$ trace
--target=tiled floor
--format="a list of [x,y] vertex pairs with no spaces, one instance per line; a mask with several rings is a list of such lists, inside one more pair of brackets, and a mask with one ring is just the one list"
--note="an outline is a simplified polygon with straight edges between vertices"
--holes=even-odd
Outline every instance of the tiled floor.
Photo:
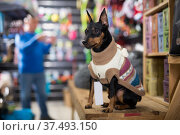
[[[47,104],[49,114],[53,119],[60,120],[71,120],[71,108],[67,106],[65,106],[63,101],[48,101]],[[32,111],[35,115],[35,119],[38,120],[40,116],[40,112],[39,107],[37,103],[38,102],[33,102],[31,103],[32,109]],[[79,118],[77,113],[75,110],[74,116],[75,120],[78,120]],[[17,103],[17,108],[15,109],[19,109],[21,108],[20,105],[21,107],[20,103]]]

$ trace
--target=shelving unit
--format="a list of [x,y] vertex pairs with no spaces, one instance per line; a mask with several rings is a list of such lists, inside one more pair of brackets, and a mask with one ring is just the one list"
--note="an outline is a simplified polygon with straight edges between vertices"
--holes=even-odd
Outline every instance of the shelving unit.
[[[145,12],[143,18],[143,43],[144,47],[143,60],[143,84],[145,89],[146,87],[145,88],[146,84],[146,59],[150,57],[155,58],[165,58],[169,56],[169,53],[167,52],[161,52],[147,53],[146,47],[146,43],[145,26],[145,18],[147,17],[155,14],[162,11],[164,9],[168,7],[169,8],[169,12],[173,10],[170,10],[171,7],[169,5],[171,0],[165,0],[165,1],[154,7]],[[158,96],[153,96],[146,94],[148,98],[149,98],[154,101],[158,102],[160,104],[167,106],[169,106],[169,103],[165,102],[163,98],[164,97]],[[172,27],[169,27],[169,32],[171,32]],[[170,17],[169,19],[169,24],[173,23],[171,22],[170,21]],[[169,46],[170,44],[170,39],[169,41]],[[172,33],[168,34],[171,35],[171,34]]]
[[[143,78],[144,86],[146,86],[146,80],[145,82],[146,74],[146,59],[149,57],[157,58],[161,57],[164,58],[168,58],[169,70],[169,103],[165,102],[163,99],[163,97],[158,97],[147,95],[146,96],[150,98],[150,99],[159,103],[165,106],[170,106],[175,92],[176,89],[177,91],[177,86],[180,79],[180,70],[179,72],[180,66],[180,56],[173,56],[166,52],[164,52],[158,53],[160,52],[154,53],[150,53],[148,54],[146,49],[146,45],[145,28],[145,19],[147,16],[154,15],[154,14],[159,12],[168,7],[169,8],[168,12],[169,18],[169,51],[171,47],[172,35],[173,22],[174,12],[174,6],[175,0],[167,0],[162,3],[158,5],[144,13],[143,28],[143,42],[145,50],[144,49],[143,60],[143,71],[144,75]],[[170,111],[169,109],[168,111]]]

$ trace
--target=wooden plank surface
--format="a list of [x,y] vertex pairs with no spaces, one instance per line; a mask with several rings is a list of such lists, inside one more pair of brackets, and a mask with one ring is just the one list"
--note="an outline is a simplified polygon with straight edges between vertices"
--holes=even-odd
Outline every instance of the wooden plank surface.
[[154,15],[154,14],[159,12],[166,8],[167,6],[168,8],[168,0],[165,0],[165,1],[156,6],[152,8],[143,14],[146,16]]
[[[85,109],[85,106],[88,100],[89,90],[77,88],[74,86],[74,82],[73,81],[69,81],[68,83],[70,92],[71,93],[72,103],[74,104],[75,108],[77,111],[80,118],[81,119],[85,120],[85,119],[89,120],[108,119],[114,120],[125,119],[164,119],[165,115],[167,111],[168,107],[161,104],[157,103],[149,98],[145,96],[143,97],[141,102],[138,102],[137,107],[136,109],[117,110],[114,110],[113,113],[106,113],[102,112],[103,108],[101,106],[97,106],[93,104],[92,109]],[[104,102],[109,102],[108,98],[107,97],[107,92],[103,92]]]
[[154,101],[158,103],[168,107],[169,105],[169,103],[164,101],[164,98],[161,96],[152,96],[147,94],[146,97],[149,98]]
[[168,52],[158,52],[154,53],[148,53],[146,56],[150,57],[155,56],[167,56],[168,54]]
[[171,103],[171,101],[177,86],[180,79],[180,64],[170,64],[169,67],[169,97]]
[[180,64],[180,56],[169,56],[168,59],[168,63],[171,64]]
[[180,120],[180,97],[179,99],[180,95],[180,80],[177,86],[173,97],[171,103],[169,107],[169,109],[165,118],[167,120]]

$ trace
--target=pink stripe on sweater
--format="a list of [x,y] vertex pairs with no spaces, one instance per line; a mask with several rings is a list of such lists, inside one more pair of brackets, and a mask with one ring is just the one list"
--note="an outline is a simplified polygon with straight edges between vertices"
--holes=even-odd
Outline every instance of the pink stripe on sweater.
[[127,58],[125,56],[125,61],[124,59],[125,64],[124,64],[122,68],[121,66],[120,72],[120,76],[121,76],[126,72],[128,72],[126,71],[130,68],[131,64]]

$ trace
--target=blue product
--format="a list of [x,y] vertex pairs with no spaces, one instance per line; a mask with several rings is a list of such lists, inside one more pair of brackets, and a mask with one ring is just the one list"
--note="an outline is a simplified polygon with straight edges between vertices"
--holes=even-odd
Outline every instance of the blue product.
[[163,33],[163,13],[161,12],[159,13],[158,14],[158,33]]

